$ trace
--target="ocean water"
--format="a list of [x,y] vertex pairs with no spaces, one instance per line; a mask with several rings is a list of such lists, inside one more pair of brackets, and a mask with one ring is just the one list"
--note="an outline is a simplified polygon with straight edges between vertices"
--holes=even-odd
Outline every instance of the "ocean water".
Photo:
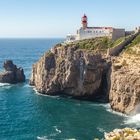
[[110,109],[109,104],[101,104],[85,101],[81,101],[68,98],[63,98],[58,96],[54,97],[48,96],[43,96],[37,93],[34,89],[34,87],[29,86],[28,82],[30,77],[32,64],[36,62],[44,53],[46,51],[55,44],[60,42],[64,39],[0,39],[0,70],[2,70],[3,61],[7,59],[11,59],[19,66],[23,66],[27,79],[25,83],[13,85],[0,83],[0,140],[93,140],[94,137],[102,138],[104,133],[116,128],[121,128],[128,127],[139,128],[140,124],[140,115],[138,114],[135,116],[126,116],[119,113],[114,112]]

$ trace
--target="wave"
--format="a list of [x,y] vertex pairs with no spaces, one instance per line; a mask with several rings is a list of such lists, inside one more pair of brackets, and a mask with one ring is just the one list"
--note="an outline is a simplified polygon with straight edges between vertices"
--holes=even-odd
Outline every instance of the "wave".
[[132,125],[134,127],[140,127],[140,114],[136,114],[136,115],[128,117],[124,122],[124,123],[128,125]]
[[12,84],[6,83],[0,83],[0,87],[9,86]]
[[7,83],[0,83],[0,88],[5,89],[9,89],[14,85]]
[[37,136],[37,139],[40,140],[55,140],[51,138],[47,138],[49,137],[56,137],[56,135],[60,134],[62,131],[61,130],[56,127],[58,126],[54,126],[55,132],[56,133],[53,133],[48,136]]
[[77,140],[75,138],[71,138],[69,139],[64,139],[67,140]]
[[45,136],[40,136],[42,137],[38,136],[37,135],[37,140],[55,140],[53,139],[49,139]]
[[100,106],[103,106],[106,110],[107,111],[111,113],[119,116],[128,117],[127,115],[120,112],[115,112],[117,111],[112,110],[110,104],[109,103],[107,104],[100,104]]
[[56,127],[58,126],[54,126],[56,132],[61,133],[62,131],[61,130]]
[[103,133],[106,132],[103,128],[98,127],[96,128],[100,131],[99,132]]
[[[131,116],[118,112],[115,111],[111,109],[111,108],[110,104],[107,104],[103,105],[105,104],[100,104],[100,106],[103,106],[106,110],[107,111],[111,113],[119,116],[124,117],[124,119],[123,124],[129,126],[133,128],[140,128],[140,114],[132,115]],[[96,128],[100,131],[105,131],[99,128]]]
[[[56,140],[54,139],[50,139],[45,136],[39,137],[41,136],[37,136],[37,140]],[[69,138],[67,139],[68,138],[62,140],[77,140],[74,138]]]
[[36,95],[48,97],[53,98],[59,99],[59,96],[53,96],[45,94],[42,94],[38,92],[34,86],[30,86],[33,87],[33,91],[34,90]]

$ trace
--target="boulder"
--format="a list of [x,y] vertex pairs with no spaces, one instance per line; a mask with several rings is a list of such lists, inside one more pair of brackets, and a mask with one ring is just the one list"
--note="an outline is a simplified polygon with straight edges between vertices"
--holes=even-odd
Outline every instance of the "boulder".
[[18,67],[14,64],[13,64],[12,60],[6,60],[3,65],[3,66],[5,70],[5,71],[0,73],[0,83],[8,83],[13,84],[23,82],[25,82],[25,77],[24,72],[22,68],[16,68]]
[[103,140],[140,140],[140,130],[129,128],[126,128],[122,129],[115,129],[111,132],[107,133],[104,134],[105,139]]

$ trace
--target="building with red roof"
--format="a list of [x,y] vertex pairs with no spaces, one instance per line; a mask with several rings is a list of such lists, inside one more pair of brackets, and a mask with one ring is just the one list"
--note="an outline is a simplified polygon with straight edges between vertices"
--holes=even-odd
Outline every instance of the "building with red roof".
[[67,37],[67,41],[70,41],[79,40],[92,38],[101,37],[107,37],[113,40],[115,40],[121,37],[124,37],[125,35],[125,29],[122,29],[110,27],[88,27],[88,17],[84,14],[81,20],[82,24],[82,26],[79,30],[78,28],[76,35],[68,35]]

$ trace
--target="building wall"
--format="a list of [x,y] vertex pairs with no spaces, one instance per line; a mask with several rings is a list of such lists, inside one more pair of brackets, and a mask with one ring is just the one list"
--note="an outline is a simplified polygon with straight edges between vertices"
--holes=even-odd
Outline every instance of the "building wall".
[[77,36],[75,35],[67,35],[66,40],[68,42],[70,42],[75,41]]
[[77,40],[85,39],[99,37],[105,37],[103,36],[111,37],[112,34],[110,29],[100,29],[90,28],[92,29],[88,28],[84,30],[81,28],[77,31]]
[[68,35],[67,38],[67,42],[71,42],[72,41],[86,39],[100,37],[107,37],[113,40],[115,40],[121,37],[125,37],[126,31],[125,33],[125,29],[116,29],[112,28],[96,27],[89,27],[85,29],[81,28],[78,30],[77,29],[77,34],[75,35]]
[[112,36],[112,40],[116,40],[121,37],[125,37],[125,29],[113,29]]
[[135,31],[126,31],[125,34],[125,36],[127,36],[131,35],[135,33]]
[[120,44],[113,48],[109,49],[109,55],[111,56],[115,56],[119,54],[126,46],[132,42],[132,40],[136,38],[140,33],[140,31],[138,31],[138,32],[129,36],[129,38],[128,38]]

